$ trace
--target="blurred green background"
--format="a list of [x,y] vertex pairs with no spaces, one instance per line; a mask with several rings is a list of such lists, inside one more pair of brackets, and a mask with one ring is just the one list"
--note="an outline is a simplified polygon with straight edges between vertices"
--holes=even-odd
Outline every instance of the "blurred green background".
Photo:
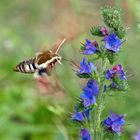
[[123,21],[126,27],[130,27],[127,33],[127,40],[125,43],[123,51],[120,53],[118,63],[122,63],[127,71],[127,75],[135,75],[129,77],[128,80],[130,86],[130,90],[121,96],[119,94],[114,97],[110,97],[106,104],[107,105],[102,115],[103,118],[105,118],[110,109],[119,114],[126,114],[125,118],[126,122],[124,127],[122,140],[127,140],[132,139],[133,136],[140,127],[140,78],[139,74],[140,70],[140,54],[139,56],[140,48],[140,23],[140,2],[136,0],[75,0],[25,0],[21,1],[17,0],[0,0],[0,140],[77,140],[77,128],[71,124],[69,118],[73,110],[73,106],[77,96],[80,94],[82,83],[79,78],[76,77],[69,62],[64,61],[62,66],[57,65],[53,72],[53,76],[49,77],[43,81],[35,80],[32,75],[28,75],[12,72],[15,65],[21,61],[33,57],[35,53],[41,50],[50,48],[64,35],[67,39],[67,40],[60,52],[61,56],[67,59],[72,59],[79,62],[82,57],[79,53],[80,42],[83,42],[85,38],[93,39],[89,32],[90,27],[97,24],[102,25],[102,23],[99,8],[105,5],[116,6],[121,7],[124,13]]

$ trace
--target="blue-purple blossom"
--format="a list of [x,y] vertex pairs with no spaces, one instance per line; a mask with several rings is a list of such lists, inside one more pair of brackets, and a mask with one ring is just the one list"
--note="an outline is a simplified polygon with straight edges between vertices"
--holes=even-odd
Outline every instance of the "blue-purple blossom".
[[72,116],[71,118],[76,121],[84,121],[84,117],[82,112],[75,112]]
[[139,129],[133,139],[136,140],[140,140],[140,129]]
[[96,101],[95,95],[94,97],[91,93],[81,93],[80,98],[82,99],[84,107],[87,107],[95,103]]
[[80,130],[80,136],[81,140],[91,140],[91,138],[88,130],[84,128]]
[[91,61],[87,62],[86,63],[86,58],[84,58],[80,61],[80,65],[78,70],[77,73],[78,76],[82,75],[86,75],[90,76],[95,69],[93,63]]
[[121,115],[115,114],[111,111],[109,115],[103,122],[104,126],[105,124],[106,130],[108,130],[112,131],[118,134],[121,132],[121,128],[124,123],[124,119],[122,118],[125,116]]
[[109,35],[104,37],[104,41],[105,45],[104,47],[108,50],[115,52],[119,52],[122,42],[116,35],[115,33],[113,33],[109,34]]
[[97,50],[95,46],[94,45],[90,40],[86,39],[86,40],[82,49],[82,53],[86,55],[90,55],[94,54]]
[[114,78],[116,74],[118,74],[120,79],[122,80],[126,80],[126,78],[125,74],[121,65],[117,65],[115,66],[111,69],[106,70],[105,76],[107,80],[108,78],[108,80]]
[[95,103],[96,100],[95,97],[98,93],[98,91],[99,89],[97,84],[95,80],[90,80],[86,83],[88,84],[83,88],[83,92],[80,94],[80,98],[82,99],[84,107],[87,107]]
[[74,112],[71,118],[72,118],[72,120],[78,121],[82,121],[81,122],[85,120],[85,117],[88,121],[90,118],[90,112],[92,109],[93,108],[90,108],[86,109],[84,111],[80,112]]
[[84,87],[83,88],[84,93],[85,92],[89,92],[93,94],[94,96],[98,94],[98,89],[99,91],[98,86],[95,80],[90,80],[86,83],[88,84]]

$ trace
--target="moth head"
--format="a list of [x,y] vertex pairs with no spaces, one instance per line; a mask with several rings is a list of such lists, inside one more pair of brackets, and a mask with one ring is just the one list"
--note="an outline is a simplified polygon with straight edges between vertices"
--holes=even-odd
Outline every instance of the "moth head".
[[62,60],[61,56],[57,55],[56,56],[55,58],[58,63],[61,64],[61,58]]

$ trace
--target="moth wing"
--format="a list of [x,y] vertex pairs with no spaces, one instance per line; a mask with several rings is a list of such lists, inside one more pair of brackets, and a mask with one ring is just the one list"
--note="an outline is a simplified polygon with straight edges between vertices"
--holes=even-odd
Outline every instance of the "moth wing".
[[36,53],[36,56],[35,63],[39,65],[44,63],[52,58],[52,51],[43,51],[45,52],[40,52]]

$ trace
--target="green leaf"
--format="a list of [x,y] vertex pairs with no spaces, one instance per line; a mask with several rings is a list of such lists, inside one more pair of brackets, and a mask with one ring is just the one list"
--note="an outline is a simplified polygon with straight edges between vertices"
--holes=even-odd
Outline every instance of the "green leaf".
[[113,52],[107,51],[106,56],[107,54],[107,57],[111,65],[116,61],[117,55],[117,54]]
[[101,36],[100,34],[100,30],[101,26],[98,26],[96,25],[92,27],[90,31],[92,35]]

